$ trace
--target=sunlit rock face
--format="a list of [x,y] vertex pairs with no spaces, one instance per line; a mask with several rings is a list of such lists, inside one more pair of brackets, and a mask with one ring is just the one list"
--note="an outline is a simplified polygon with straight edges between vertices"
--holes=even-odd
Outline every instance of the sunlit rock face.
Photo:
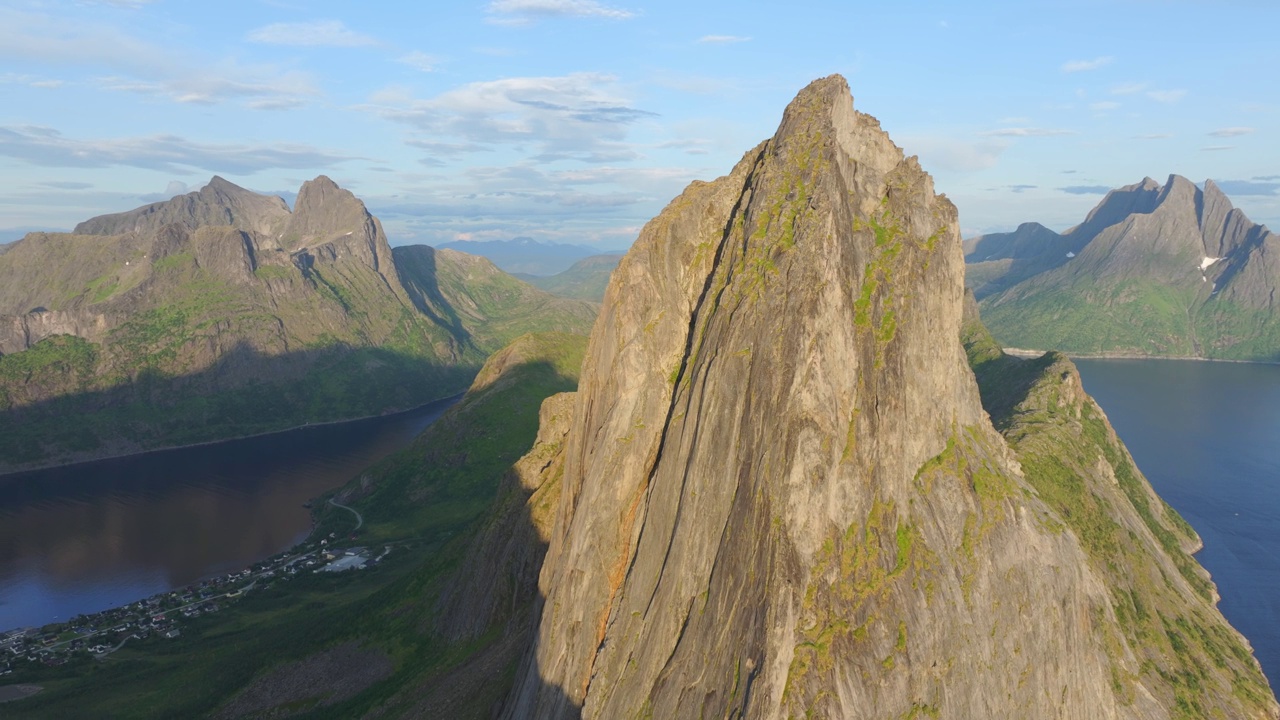
[[[1159,718],[1175,716],[1185,687],[1159,673],[1172,661],[1144,647],[1116,615],[1120,592],[1059,506],[1043,497],[987,415],[961,341],[964,267],[955,208],[870,116],[855,111],[845,79],[834,76],[811,83],[788,107],[775,137],[747,153],[730,174],[709,183],[695,182],[650,223],[614,273],[590,342],[563,449],[560,498],[540,579],[540,622],[503,713],[508,717],[734,717]],[[1154,534],[1175,524],[1156,499],[1150,524],[1117,489],[1099,501],[1147,574],[1162,579],[1151,590],[1212,634],[1240,641],[1205,596],[1198,594]],[[1258,670],[1249,652],[1215,658],[1189,637],[1186,645],[1203,659],[1195,707],[1230,717],[1275,717],[1276,707],[1264,683],[1256,698],[1236,691],[1236,678]],[[1088,397],[1076,386],[1051,405],[1078,420]]]

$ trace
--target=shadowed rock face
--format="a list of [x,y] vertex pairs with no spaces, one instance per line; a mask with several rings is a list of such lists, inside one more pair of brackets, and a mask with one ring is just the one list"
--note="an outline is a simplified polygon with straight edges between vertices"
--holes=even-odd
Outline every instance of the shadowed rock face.
[[[746,717],[1167,718],[1178,702],[1173,685],[1140,664],[1143,655],[1118,628],[1112,592],[1074,533],[1028,482],[1014,453],[990,424],[961,343],[963,261],[955,208],[868,115],[855,111],[844,79],[836,76],[813,82],[788,106],[776,136],[747,153],[730,175],[709,183],[695,182],[650,223],[615,271],[589,345],[564,450],[559,505],[540,579],[542,619],[504,711],[505,717]],[[1170,598],[1196,607],[1214,630],[1235,634],[1172,563],[1130,505],[1112,509],[1165,575]],[[1230,675],[1253,660],[1246,654],[1226,671],[1206,660],[1198,707],[1236,717],[1275,717],[1274,700],[1236,698]],[[1152,523],[1171,523],[1161,509]]]

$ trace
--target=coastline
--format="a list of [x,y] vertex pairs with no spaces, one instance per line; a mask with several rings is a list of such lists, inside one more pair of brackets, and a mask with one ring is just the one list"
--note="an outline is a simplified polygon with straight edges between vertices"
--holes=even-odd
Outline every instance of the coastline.
[[[1081,353],[1065,351],[1057,351],[1073,360],[1079,359],[1098,360],[1165,360],[1199,362],[1247,364],[1256,365],[1280,365],[1280,361],[1244,360],[1216,358],[1209,358],[1194,356],[1167,356],[1112,352],[1094,353]],[[1005,354],[1023,358],[1038,358],[1050,350],[1043,350],[1008,347],[1001,348]]]
[[0,484],[13,476],[55,468],[69,468],[109,460],[128,458],[215,445],[243,440],[279,435],[314,428],[385,418],[389,418],[414,412],[435,404],[448,401],[458,402],[466,394],[466,390],[452,395],[433,399],[413,407],[386,413],[311,423],[273,430],[192,443],[125,452],[121,452],[66,462],[53,462],[10,470],[0,471]]

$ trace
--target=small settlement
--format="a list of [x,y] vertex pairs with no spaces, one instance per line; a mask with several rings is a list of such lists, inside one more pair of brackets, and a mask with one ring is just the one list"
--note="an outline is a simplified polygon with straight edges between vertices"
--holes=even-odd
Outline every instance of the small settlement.
[[65,623],[47,625],[41,628],[21,628],[0,633],[0,677],[11,674],[25,663],[39,663],[50,666],[62,665],[78,653],[102,659],[132,640],[144,640],[153,636],[171,639],[181,636],[183,622],[206,614],[218,612],[256,589],[263,589],[296,576],[302,572],[338,572],[363,569],[381,562],[391,551],[390,545],[373,560],[367,547],[329,548],[329,538],[296,547],[239,572],[207,579],[186,587],[150,597],[128,605],[92,614],[78,616]]

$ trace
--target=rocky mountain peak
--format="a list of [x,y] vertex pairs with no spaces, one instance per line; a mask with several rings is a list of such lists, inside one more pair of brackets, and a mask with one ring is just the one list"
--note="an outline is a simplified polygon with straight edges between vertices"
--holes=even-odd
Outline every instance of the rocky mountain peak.
[[215,175],[211,181],[199,190],[124,212],[99,216],[78,224],[73,231],[77,234],[102,235],[117,235],[127,233],[146,234],[167,225],[178,225],[192,232],[199,227],[224,226],[266,234],[279,227],[289,215],[289,209],[280,197],[261,195],[248,190]]

